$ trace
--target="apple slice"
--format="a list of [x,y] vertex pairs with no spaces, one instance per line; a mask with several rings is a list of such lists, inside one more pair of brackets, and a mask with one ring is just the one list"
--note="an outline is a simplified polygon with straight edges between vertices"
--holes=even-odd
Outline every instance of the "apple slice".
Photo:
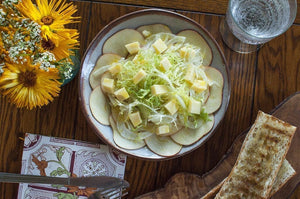
[[155,134],[153,134],[153,135],[146,138],[145,140],[146,144],[150,150],[157,154],[162,156],[167,157],[173,156],[180,152],[180,151],[183,146],[176,143],[169,137],[158,136]]
[[116,54],[103,54],[103,55],[99,57],[94,68],[90,74],[89,81],[90,85],[92,88],[93,89],[100,85],[100,76],[103,74],[98,72],[97,71],[102,67],[108,65],[110,65],[115,62],[121,59],[122,57]]
[[145,41],[143,35],[139,32],[133,29],[125,29],[118,31],[105,41],[104,45],[102,50],[103,54],[108,53],[112,53],[120,55],[122,57],[126,57],[128,53],[127,49],[126,49],[125,45],[134,42],[139,42],[141,46],[142,45],[143,45]]
[[113,133],[113,137],[115,144],[122,148],[131,150],[136,149],[137,149],[141,148],[145,146],[145,144],[144,140],[135,140],[137,141],[127,139],[120,135],[119,131],[118,131],[114,120],[111,115],[109,118],[109,119],[112,129]]
[[207,90],[203,91],[203,103],[206,103],[210,95],[210,90],[209,89],[205,89]]
[[144,29],[145,30],[150,32],[150,34],[154,34],[163,32],[166,33],[172,33],[172,32],[168,26],[163,24],[152,24],[150,25],[144,25],[137,28],[136,30],[142,34],[143,34]]
[[209,79],[210,79],[216,82],[211,86],[210,87],[210,94],[205,104],[204,105],[205,108],[207,113],[210,114],[218,110],[222,104],[223,88],[224,81],[223,76],[216,68],[210,67],[205,67],[205,72]]
[[104,125],[108,125],[110,124],[109,119],[110,111],[109,106],[104,95],[100,86],[98,86],[91,92],[89,104],[90,105],[90,109],[95,119],[99,122]]
[[211,113],[211,115],[209,115],[209,121],[205,122],[200,128],[196,129],[194,129],[184,128],[177,133],[171,136],[172,139],[177,143],[183,145],[189,145],[193,144],[198,141],[211,130],[214,125],[214,117]]
[[187,37],[185,43],[189,43],[196,46],[200,47],[203,54],[203,64],[204,66],[208,66],[211,64],[213,56],[211,48],[206,41],[201,35],[201,34],[193,30],[183,30],[176,35],[181,36]]

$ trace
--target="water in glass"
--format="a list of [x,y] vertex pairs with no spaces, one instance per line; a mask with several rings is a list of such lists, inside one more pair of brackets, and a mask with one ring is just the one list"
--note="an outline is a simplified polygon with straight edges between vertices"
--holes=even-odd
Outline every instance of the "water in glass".
[[285,32],[292,24],[295,18],[297,7],[297,0],[230,0],[225,20],[221,22],[220,29],[224,42],[232,49],[238,52],[249,52],[257,50],[260,46],[273,38]]
[[229,27],[233,33],[237,38],[243,42],[251,44],[257,44],[264,43],[277,36],[286,30],[290,26],[289,22],[290,12],[289,4],[287,0],[249,0],[237,1],[233,0],[231,3],[231,14],[227,16],[227,22]]

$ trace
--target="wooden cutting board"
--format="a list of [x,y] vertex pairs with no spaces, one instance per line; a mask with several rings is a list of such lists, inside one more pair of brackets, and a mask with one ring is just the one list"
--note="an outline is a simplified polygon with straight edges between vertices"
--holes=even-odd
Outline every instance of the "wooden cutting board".
[[[138,197],[138,199],[161,199],[170,198],[174,199],[191,198],[199,198],[204,195],[210,190],[221,182],[230,172],[236,160],[243,142],[248,130],[247,130],[238,136],[231,147],[226,154],[212,170],[201,176],[189,173],[180,173],[176,174],[166,183],[165,187],[156,191],[148,193]],[[287,182],[271,199],[279,199],[286,198],[291,195],[300,182],[300,157],[299,153],[300,149],[300,93],[299,91],[285,100],[273,110],[270,114],[295,126],[298,127],[289,150],[286,157],[297,173],[294,177]]]

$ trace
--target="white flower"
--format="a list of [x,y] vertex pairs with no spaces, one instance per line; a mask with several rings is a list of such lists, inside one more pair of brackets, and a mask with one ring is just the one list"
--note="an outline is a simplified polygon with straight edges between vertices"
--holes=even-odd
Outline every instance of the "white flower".
[[25,26],[30,33],[30,37],[33,39],[38,41],[39,43],[41,36],[40,37],[41,30],[41,26],[37,23],[33,21],[32,20],[29,24],[28,22],[24,24],[24,28]]
[[1,63],[0,66],[0,75],[4,72],[3,68],[4,64],[5,63]]
[[2,8],[0,8],[0,15],[5,16],[3,15],[7,15],[6,14]]
[[18,0],[4,0],[3,3],[5,5],[7,5],[11,7],[13,4],[17,4],[18,2]]
[[40,66],[40,69],[47,71],[49,71],[49,68],[53,68],[57,67],[50,62],[52,62],[56,61],[54,54],[50,52],[46,51],[46,52],[41,53],[39,57],[38,58],[34,60],[34,64],[38,64],[39,62]]
[[0,8],[0,24],[1,26],[5,26],[5,23],[7,23],[6,20],[6,14],[2,8]]
[[65,78],[62,79],[71,79],[73,71],[73,67],[70,62],[66,61],[67,62],[62,62],[60,66],[61,75]]
[[64,72],[65,79],[70,79],[72,74],[72,72],[71,74],[72,70],[69,70]]

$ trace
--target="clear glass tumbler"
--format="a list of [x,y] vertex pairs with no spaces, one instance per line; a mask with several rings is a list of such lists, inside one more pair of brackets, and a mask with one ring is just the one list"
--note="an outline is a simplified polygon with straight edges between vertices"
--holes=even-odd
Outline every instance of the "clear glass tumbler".
[[257,50],[265,43],[269,41],[273,38],[285,32],[293,23],[295,19],[297,10],[297,0],[229,0],[226,16],[221,22],[219,29],[223,39],[226,45],[233,50],[240,53],[249,53]]

